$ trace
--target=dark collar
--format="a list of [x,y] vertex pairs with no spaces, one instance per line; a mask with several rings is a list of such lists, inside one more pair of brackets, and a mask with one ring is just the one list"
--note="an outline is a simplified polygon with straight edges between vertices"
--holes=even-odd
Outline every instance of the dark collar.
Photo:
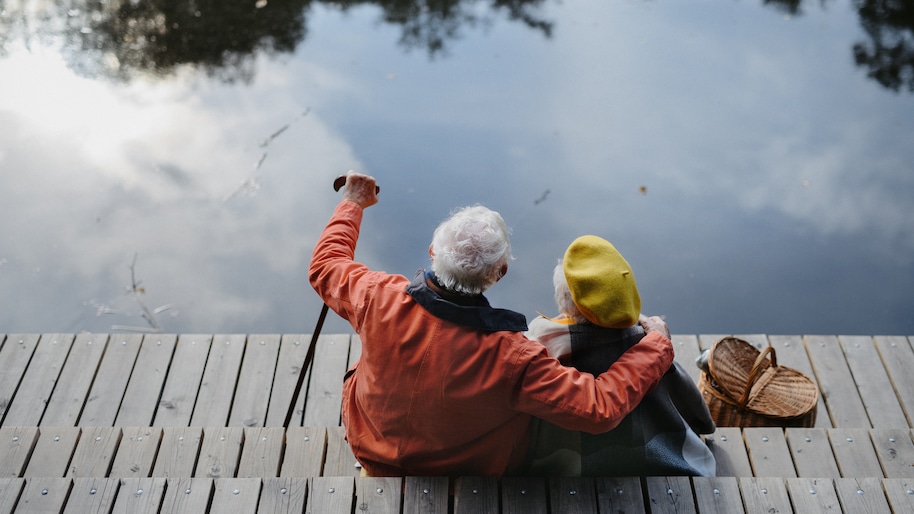
[[431,314],[439,318],[456,324],[490,332],[501,331],[523,332],[527,330],[526,319],[522,314],[505,309],[492,308],[487,299],[482,295],[468,295],[446,290],[437,281],[432,272],[423,272],[421,269],[412,282],[408,285],[406,290],[411,297]]

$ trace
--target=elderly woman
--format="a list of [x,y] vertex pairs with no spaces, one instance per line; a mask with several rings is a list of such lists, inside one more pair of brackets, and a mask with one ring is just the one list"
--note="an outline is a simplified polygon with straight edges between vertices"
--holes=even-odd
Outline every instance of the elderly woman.
[[[715,458],[698,434],[712,433],[715,428],[708,409],[696,385],[678,363],[674,363],[654,390],[612,431],[599,435],[566,430],[547,422],[535,422],[528,472],[538,475],[630,476],[669,475],[714,476],[716,471]],[[540,317],[531,322],[527,336],[542,343],[551,355],[565,364],[595,375],[613,367],[631,351],[637,349],[646,333],[639,323],[641,302],[634,275],[628,263],[610,242],[593,235],[579,237],[569,247],[554,271],[555,302],[561,315],[555,318]]]
[[499,475],[519,471],[525,460],[531,418],[538,417],[570,430],[604,432],[611,429],[656,385],[672,363],[673,353],[661,319],[653,320],[652,330],[610,370],[595,376],[564,366],[546,354],[546,348],[524,337],[527,322],[521,314],[491,307],[482,294],[505,274],[512,254],[506,225],[498,213],[479,205],[459,210],[437,227],[429,250],[432,271],[418,273],[414,279],[372,270],[353,260],[364,209],[377,202],[375,179],[356,173],[348,175],[343,198],[314,248],[309,271],[311,284],[328,306],[349,322],[362,340],[362,355],[346,376],[343,387],[342,418],[350,448],[367,473],[374,476],[437,475]]

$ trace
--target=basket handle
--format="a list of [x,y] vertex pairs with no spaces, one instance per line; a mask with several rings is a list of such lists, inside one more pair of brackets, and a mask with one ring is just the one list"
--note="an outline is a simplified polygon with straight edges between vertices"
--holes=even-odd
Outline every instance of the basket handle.
[[761,351],[754,363],[749,376],[741,399],[739,403],[739,410],[742,411],[748,402],[751,389],[755,382],[759,379],[766,368],[762,366],[766,358],[770,353],[771,366],[777,367],[776,353],[773,347],[768,346]]

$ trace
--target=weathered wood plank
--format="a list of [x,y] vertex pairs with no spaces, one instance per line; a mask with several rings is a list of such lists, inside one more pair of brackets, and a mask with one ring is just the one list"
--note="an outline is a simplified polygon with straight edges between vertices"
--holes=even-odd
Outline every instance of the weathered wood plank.
[[905,414],[909,426],[914,427],[914,372],[914,351],[907,337],[899,336],[876,336],[874,339],[877,350],[890,379],[900,404]]
[[844,513],[873,513],[890,512],[888,503],[882,485],[882,480],[874,477],[867,478],[843,478],[835,480],[835,487]]
[[833,336],[806,336],[806,346],[811,359],[820,391],[825,397],[825,401],[833,426],[845,428],[858,427],[871,427],[871,423],[857,389],[855,382],[837,338]]
[[869,430],[864,428],[850,429],[829,429],[828,434],[834,455],[842,477],[883,477],[883,472],[869,435]]
[[166,479],[166,491],[163,499],[161,513],[202,513],[207,512],[213,488],[213,479],[207,478],[196,478],[183,477]]
[[696,360],[701,352],[699,345],[697,336],[693,335],[683,335],[675,334],[671,336],[675,355],[675,359],[686,371],[696,384],[698,383],[701,370],[696,364]]
[[404,479],[403,514],[447,514],[449,507],[448,489],[449,481],[447,477],[415,477],[411,476]]
[[13,478],[22,476],[27,462],[34,448],[39,436],[38,429],[34,427],[1,427],[0,432],[0,478]]
[[237,478],[261,478],[278,477],[282,458],[285,434],[281,427],[266,428],[262,427],[243,428],[244,439],[240,462],[237,474]]
[[203,440],[195,474],[195,476],[218,479],[223,478],[232,478],[236,476],[240,458],[244,435],[242,427],[208,427],[204,429]]
[[705,436],[705,441],[716,458],[717,476],[728,476],[737,477],[754,475],[746,449],[741,430],[735,427],[717,427],[716,432]]
[[[114,423],[117,426],[151,426],[160,400],[177,340],[177,336],[173,334],[151,334],[145,336],[139,350],[138,355]],[[165,422],[164,418],[159,422]]]
[[551,512],[558,512],[570,514],[598,514],[595,484],[594,479],[590,477],[555,477],[548,480],[550,504]]
[[172,361],[153,420],[155,425],[164,427],[181,426],[188,426],[192,416],[211,344],[212,336],[196,334],[180,335],[175,348]]
[[40,478],[28,478],[15,511],[18,514],[44,514],[61,512],[72,485],[71,479],[65,478],[57,478],[44,477]]
[[258,514],[299,514],[304,511],[307,493],[307,478],[291,478],[287,477],[279,478],[273,477],[271,478],[263,478],[260,500],[257,510]]
[[595,479],[595,487],[599,512],[614,513],[630,513],[646,512],[641,482],[638,477],[600,477]]
[[74,342],[48,403],[45,413],[41,421],[41,426],[61,426],[76,425],[83,408],[87,400],[88,394],[108,342],[108,336],[104,334],[79,334]]
[[791,427],[786,429],[786,438],[798,477],[817,478],[836,478],[841,477],[826,430],[819,428],[799,428]]
[[832,479],[828,478],[788,478],[787,483],[788,492],[793,503],[794,511],[802,513],[809,512],[841,512],[840,503]]
[[142,335],[136,334],[114,335],[109,342],[99,365],[98,370],[82,412],[79,417],[78,424],[82,426],[112,426],[115,422],[119,408],[142,342]]
[[8,407],[3,423],[8,426],[38,426],[58,378],[66,360],[75,336],[71,334],[43,334],[40,339],[11,404]]
[[535,477],[503,477],[502,482],[502,514],[544,514],[548,513],[549,506],[546,494],[544,479]]
[[307,505],[305,514],[317,514],[341,512],[352,512],[355,486],[355,477],[335,476],[337,477],[315,477],[310,479]]
[[359,476],[361,472],[361,466],[355,458],[348,444],[344,439],[345,433],[343,427],[335,426],[327,428],[327,445],[323,473],[324,476]]
[[889,503],[893,513],[907,513],[914,512],[914,494],[911,493],[914,491],[914,481],[908,478],[888,478],[883,480],[883,486]]
[[151,476],[156,457],[162,437],[162,429],[157,427],[124,427],[122,431],[122,437],[109,476],[121,478],[138,478]]
[[651,513],[657,514],[668,513],[696,513],[694,497],[689,479],[685,477],[645,477],[645,482],[647,490],[647,500],[649,504]]
[[163,478],[126,478],[122,480],[112,514],[158,514],[164,495],[167,480]]
[[[324,426],[331,427],[340,425],[340,413],[342,401],[342,382],[347,368],[349,356],[349,342],[350,336],[346,334],[321,335],[316,344],[314,359],[312,363],[305,407],[304,426]],[[321,366],[314,366],[314,362],[319,362]]]
[[776,477],[740,477],[739,484],[746,510],[750,513],[771,513],[792,512],[791,505],[784,479]]
[[[288,335],[282,335],[276,369],[274,376],[265,426],[283,426],[287,412],[292,401],[292,396],[307,353],[311,335],[300,334]],[[304,413],[305,394],[300,394],[297,403],[295,414],[290,423],[295,426],[301,426]],[[308,377],[306,376],[303,383],[307,384]]]
[[755,477],[797,477],[796,472],[784,434],[783,429],[776,427],[757,427],[743,429],[743,435]]
[[455,479],[454,504],[454,514],[483,514],[499,512],[499,491],[498,482],[495,477],[462,477]]
[[252,335],[248,337],[238,379],[238,386],[231,408],[228,424],[232,426],[254,427],[265,426],[271,391],[277,366],[280,340],[280,335]]
[[214,513],[239,514],[255,513],[260,499],[261,482],[260,478],[217,478],[215,482],[214,492],[210,511]]
[[[704,514],[737,514],[745,512],[739,488],[738,479],[734,477],[694,477],[692,481],[698,513]],[[636,512],[631,509],[624,512]]]
[[25,479],[19,478],[0,478],[0,514],[12,514],[15,506],[18,501],[25,484]]
[[80,436],[81,429],[77,427],[47,427],[39,429],[39,437],[24,474],[25,477],[64,477],[67,471],[68,466]]
[[907,420],[895,394],[891,383],[871,337],[865,336],[839,336],[839,341],[852,374],[872,427],[876,428],[887,427],[902,427],[907,426]]
[[239,334],[214,336],[197,398],[197,403],[190,421],[191,426],[216,427],[226,426],[230,413],[238,379],[241,362],[245,351],[245,336]]
[[[783,365],[797,370],[815,382],[816,377],[802,336],[769,336],[770,345],[775,349],[779,365]],[[817,402],[816,418],[814,428],[832,428],[832,424],[821,389]]]
[[912,442],[910,429],[895,429],[883,428],[881,429],[874,429],[870,431],[872,441],[886,478],[914,478],[914,446]]
[[93,478],[74,478],[72,489],[66,504],[64,514],[107,514],[112,510],[119,487],[119,480],[115,478],[91,477]]
[[162,438],[152,475],[153,477],[174,478],[181,478],[194,476],[198,453],[203,439],[202,429],[198,427],[164,427],[162,434]]
[[40,334],[13,334],[6,337],[3,345],[0,349],[0,421],[2,421],[13,399],[21,381],[26,372],[29,363],[40,338]]
[[113,463],[115,453],[121,438],[121,429],[117,427],[87,427],[82,429],[82,433],[65,476],[72,478],[87,477],[106,477]]
[[325,452],[327,447],[327,430],[322,427],[290,427],[286,432],[286,446],[280,476],[287,477],[313,477],[322,475]]

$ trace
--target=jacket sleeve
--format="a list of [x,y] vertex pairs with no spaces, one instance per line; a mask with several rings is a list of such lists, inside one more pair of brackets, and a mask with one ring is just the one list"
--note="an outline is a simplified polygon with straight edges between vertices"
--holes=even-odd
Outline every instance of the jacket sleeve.
[[520,385],[515,400],[517,410],[528,413],[566,429],[595,433],[602,433],[613,429],[638,405],[644,396],[656,386],[673,363],[673,349],[670,341],[658,333],[650,332],[637,344],[624,353],[607,371],[596,377],[562,365],[556,360],[548,356],[545,348],[540,345],[530,345],[528,359],[519,378]]

